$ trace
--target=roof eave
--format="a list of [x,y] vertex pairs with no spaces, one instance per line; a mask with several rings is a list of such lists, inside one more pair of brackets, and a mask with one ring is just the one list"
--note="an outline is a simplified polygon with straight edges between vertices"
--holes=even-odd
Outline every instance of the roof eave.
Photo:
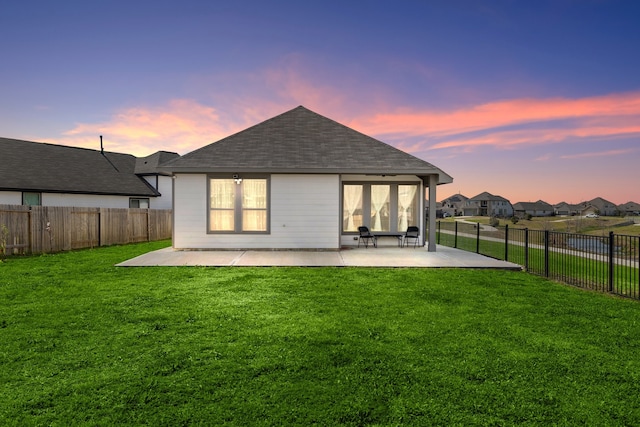
[[330,168],[253,168],[241,167],[237,168],[225,167],[208,167],[204,168],[186,167],[164,167],[174,173],[268,173],[272,174],[276,173],[283,174],[343,174],[366,175],[414,175],[418,177],[426,177],[432,175],[438,175],[438,184],[453,183],[453,178],[437,168],[429,169],[399,169],[395,168],[387,169],[372,169],[368,168],[356,169]]

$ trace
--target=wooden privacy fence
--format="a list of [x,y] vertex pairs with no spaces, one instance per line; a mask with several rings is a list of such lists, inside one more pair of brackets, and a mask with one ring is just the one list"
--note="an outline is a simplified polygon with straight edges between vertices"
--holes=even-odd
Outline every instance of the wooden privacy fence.
[[171,238],[172,210],[104,208],[59,207],[43,206],[0,205],[0,248],[4,242],[7,255],[30,253],[49,253],[75,249],[167,239]]

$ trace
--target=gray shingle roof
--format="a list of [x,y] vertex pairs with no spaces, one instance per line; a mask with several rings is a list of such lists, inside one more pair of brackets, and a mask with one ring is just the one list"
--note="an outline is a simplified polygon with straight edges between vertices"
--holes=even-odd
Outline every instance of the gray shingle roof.
[[179,154],[173,152],[159,151],[146,157],[138,158],[136,160],[134,173],[140,175],[169,175],[165,170],[160,170],[159,167],[162,164],[179,157]]
[[159,194],[141,178],[135,175],[136,157],[126,154],[107,152],[102,153],[96,150],[4,138],[0,138],[0,190],[91,194],[141,196],[158,196]]
[[346,173],[369,174],[408,174],[422,176],[437,174],[439,183],[448,183],[454,181],[451,177],[438,168],[427,162],[300,106],[242,131],[180,157],[163,165],[168,170],[175,172],[246,172],[283,173]]
[[553,210],[553,206],[541,200],[534,202],[518,202],[513,205],[514,210],[534,210],[536,211],[549,210],[549,211]]
[[498,195],[494,195],[488,192],[483,192],[469,199],[471,201],[484,201],[482,200],[491,201],[504,201],[508,202],[508,200],[503,197]]

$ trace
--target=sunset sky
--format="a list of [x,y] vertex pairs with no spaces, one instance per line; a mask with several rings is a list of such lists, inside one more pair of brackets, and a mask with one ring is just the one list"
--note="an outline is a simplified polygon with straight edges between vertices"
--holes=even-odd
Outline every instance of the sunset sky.
[[103,135],[106,150],[144,156],[159,150],[186,153],[300,105],[399,148],[438,166],[454,178],[454,183],[438,187],[439,200],[458,192],[470,197],[485,191],[508,198],[512,203],[542,199],[550,203],[576,203],[600,196],[617,204],[640,200],[640,0],[436,1],[190,1],[25,1],[0,3],[0,136],[99,149],[99,135]]

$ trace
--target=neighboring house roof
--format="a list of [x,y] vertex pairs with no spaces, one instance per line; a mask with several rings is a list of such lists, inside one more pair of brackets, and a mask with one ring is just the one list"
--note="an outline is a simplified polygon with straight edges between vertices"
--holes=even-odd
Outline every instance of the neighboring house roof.
[[0,190],[9,191],[21,191],[138,196],[159,196],[157,192],[141,178],[135,175],[136,157],[131,155],[72,147],[4,138],[0,138]]
[[159,151],[146,157],[136,158],[134,173],[138,175],[171,175],[164,170],[159,169],[160,165],[174,159],[180,157],[178,153],[163,151]]
[[509,202],[508,200],[503,197],[486,192],[483,192],[469,199],[469,201],[504,201]]
[[407,174],[421,176],[438,175],[438,183],[449,183],[453,181],[452,177],[433,165],[427,162],[307,109],[302,105],[291,110],[169,162],[162,166],[173,172],[315,173],[389,174]]
[[536,202],[518,202],[513,205],[514,210],[521,211],[553,211],[553,206],[546,202],[540,200]]
[[554,209],[557,210],[578,211],[581,209],[581,206],[577,204],[570,204],[564,201],[557,204],[553,205]]
[[635,202],[629,201],[629,202],[622,204],[618,206],[619,210],[623,212],[640,212],[640,204]]
[[447,198],[442,200],[442,203],[452,203],[450,204],[460,203],[465,201],[469,198],[459,193],[451,196]]
[[602,198],[603,197],[597,197],[585,203],[588,205],[590,205],[598,209],[603,212],[608,212],[606,211],[617,209],[617,205],[614,204],[614,203]]

